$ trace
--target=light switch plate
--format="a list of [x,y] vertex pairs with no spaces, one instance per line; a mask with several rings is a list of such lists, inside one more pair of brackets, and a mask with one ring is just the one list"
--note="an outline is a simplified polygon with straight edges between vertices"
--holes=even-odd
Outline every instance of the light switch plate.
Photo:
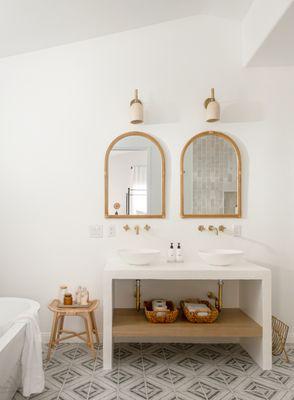
[[116,235],[116,226],[112,224],[108,226],[108,236],[109,238],[117,236]]
[[242,233],[242,226],[237,224],[234,224],[233,227],[233,235],[236,237],[240,237]]
[[92,238],[103,238],[103,225],[90,225],[89,228],[89,237]]

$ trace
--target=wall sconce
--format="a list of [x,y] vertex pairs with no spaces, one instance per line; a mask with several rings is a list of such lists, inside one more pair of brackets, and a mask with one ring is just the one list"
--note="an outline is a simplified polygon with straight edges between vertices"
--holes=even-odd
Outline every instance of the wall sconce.
[[214,93],[214,88],[212,88],[211,91],[211,97],[206,99],[204,103],[204,107],[206,108],[206,121],[209,122],[215,122],[219,120],[220,118],[220,107],[219,103],[215,100]]
[[130,102],[130,116],[131,120],[129,121],[133,124],[136,124],[143,123],[143,105],[141,101],[139,100],[138,95],[138,89],[135,89],[135,95],[134,99]]

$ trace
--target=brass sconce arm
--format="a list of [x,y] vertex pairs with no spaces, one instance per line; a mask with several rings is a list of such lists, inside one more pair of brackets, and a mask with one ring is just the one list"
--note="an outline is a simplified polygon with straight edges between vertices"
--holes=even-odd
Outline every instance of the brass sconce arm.
[[215,93],[214,88],[211,88],[211,96],[204,101],[204,107],[207,109],[209,103],[215,101]]

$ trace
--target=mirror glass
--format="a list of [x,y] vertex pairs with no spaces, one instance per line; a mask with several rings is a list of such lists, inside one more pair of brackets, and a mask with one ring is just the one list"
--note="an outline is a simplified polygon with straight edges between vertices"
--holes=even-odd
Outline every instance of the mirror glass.
[[112,145],[108,155],[108,209],[106,213],[108,217],[146,217],[151,216],[164,217],[163,199],[164,193],[164,183],[163,170],[164,162],[163,153],[161,147],[153,138],[146,134],[132,133],[128,135],[124,135]]
[[182,156],[182,216],[193,217],[241,217],[240,190],[240,154],[237,145],[227,136],[223,134],[215,132],[204,133],[197,135],[189,141],[184,150]]

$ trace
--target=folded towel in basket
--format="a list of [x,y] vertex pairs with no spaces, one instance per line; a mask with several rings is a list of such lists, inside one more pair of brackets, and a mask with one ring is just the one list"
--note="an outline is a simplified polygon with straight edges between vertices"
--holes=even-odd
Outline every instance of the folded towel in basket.
[[153,300],[152,303],[152,307],[153,311],[166,311],[168,310],[167,305],[165,300]]
[[[185,302],[185,305],[189,312],[197,312],[199,316],[199,313],[207,313],[204,315],[208,315],[211,311],[209,307],[204,304],[198,303],[191,303]],[[202,316],[204,316],[203,314]]]

